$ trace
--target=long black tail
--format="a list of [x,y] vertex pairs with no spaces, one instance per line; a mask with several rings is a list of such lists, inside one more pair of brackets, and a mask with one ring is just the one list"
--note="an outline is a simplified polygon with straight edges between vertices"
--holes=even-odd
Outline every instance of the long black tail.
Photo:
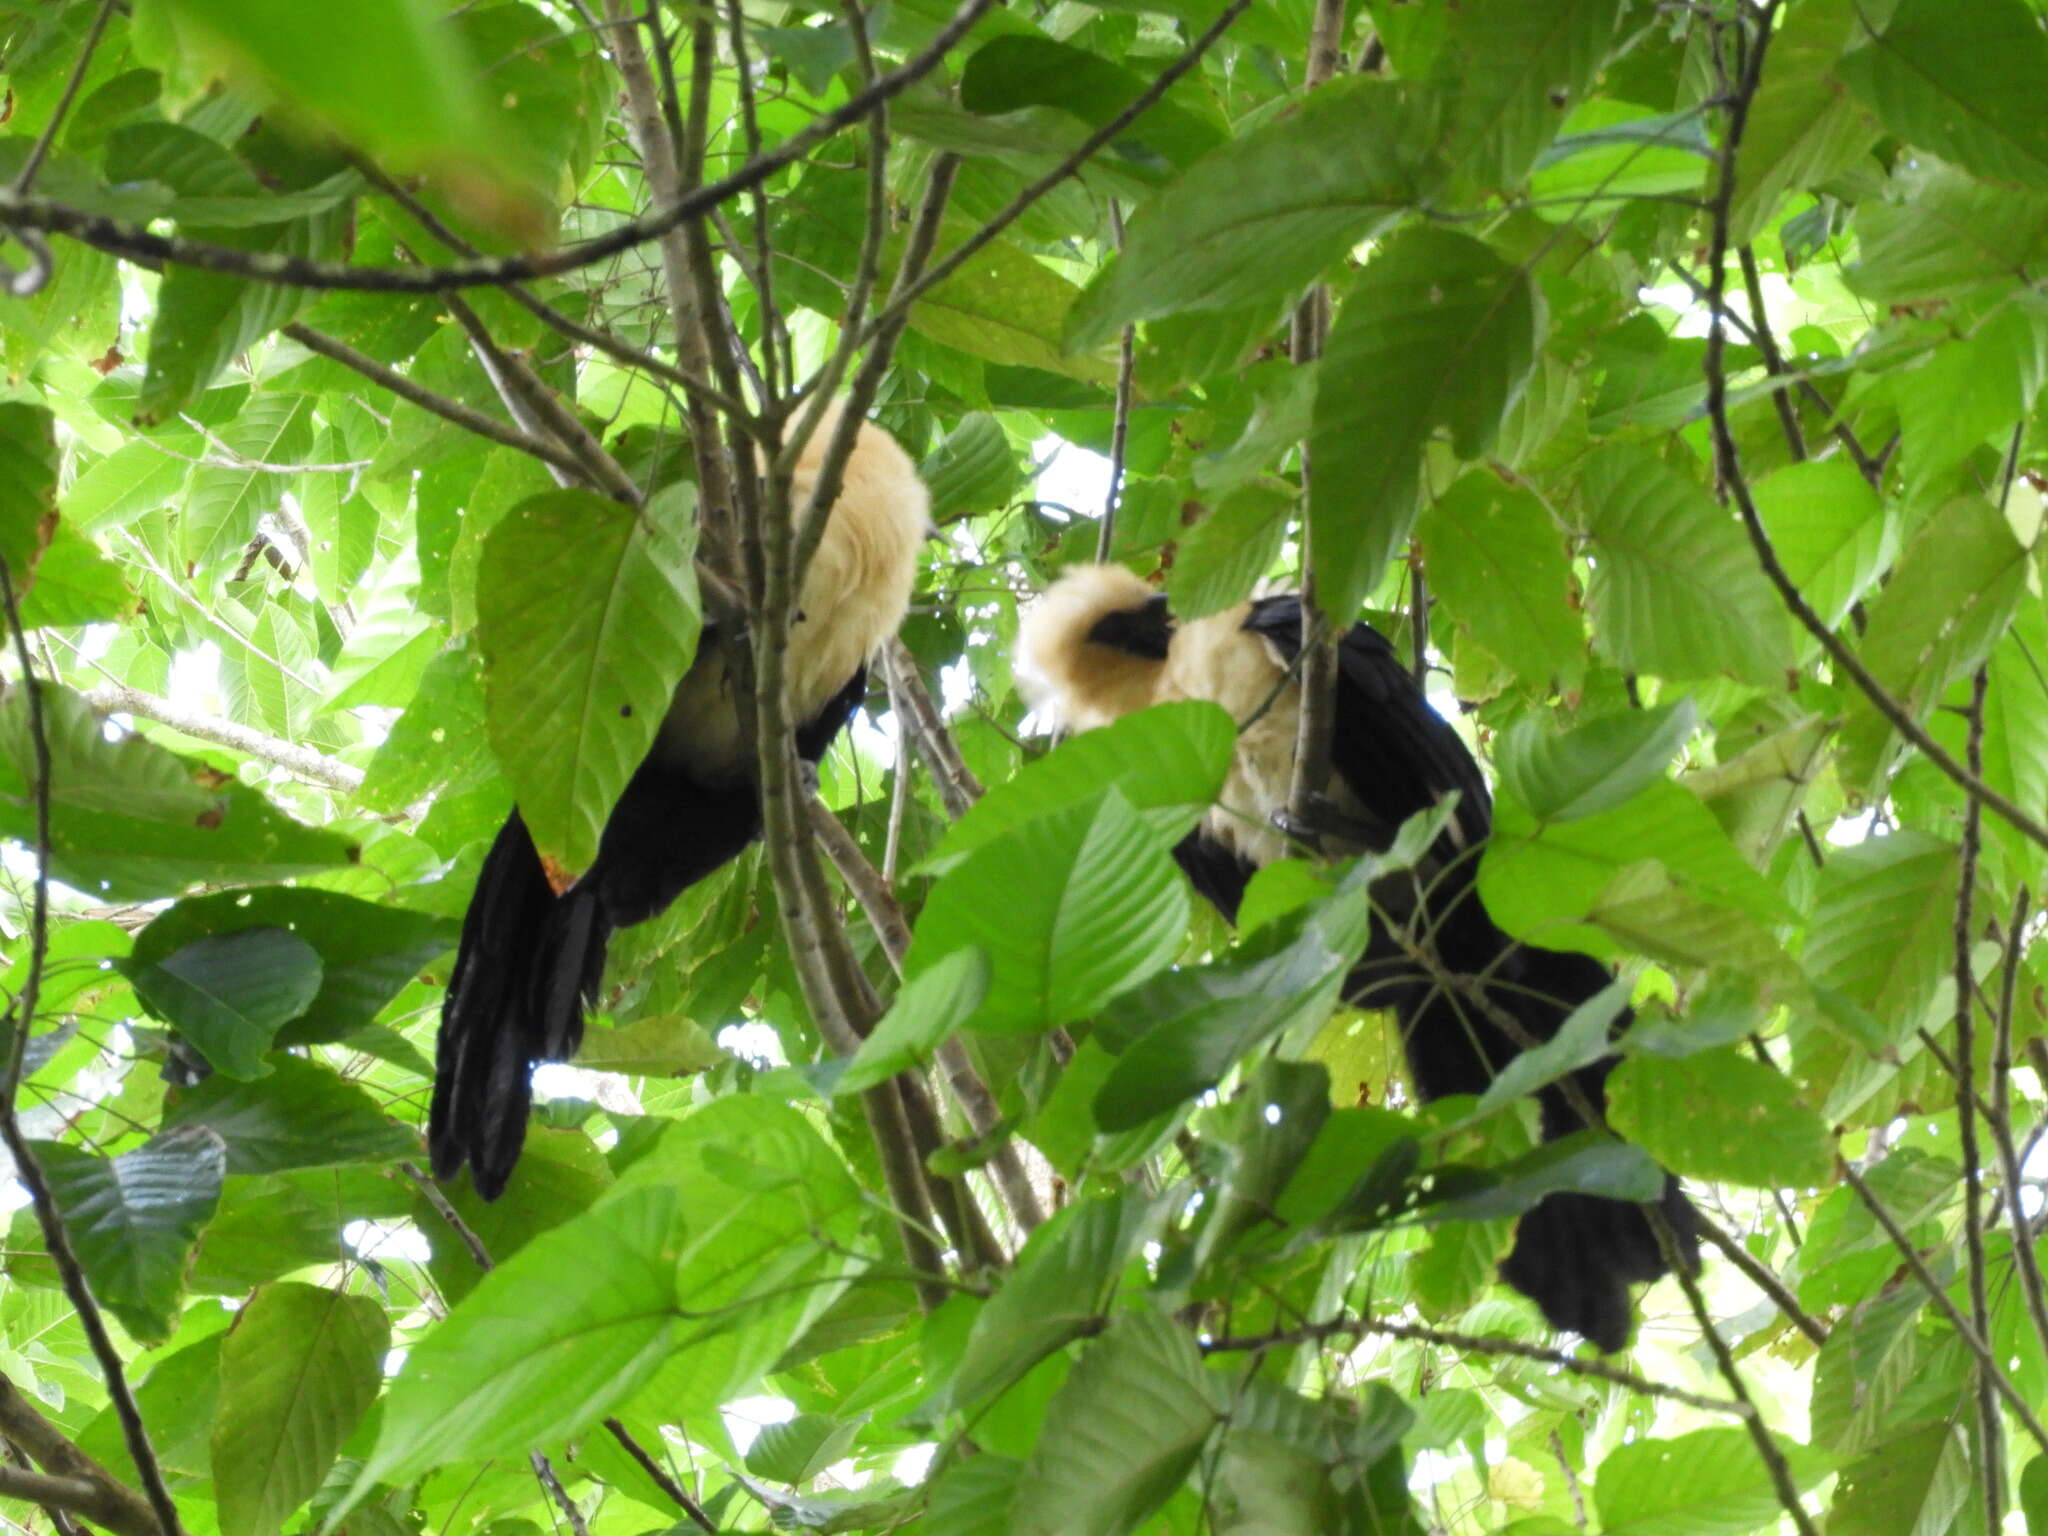
[[504,1189],[523,1145],[531,1098],[530,1074],[535,1061],[570,1059],[581,1041],[584,1005],[599,991],[612,924],[589,882],[560,897],[552,891],[527,828],[516,810],[507,819],[483,864],[465,921],[444,1005],[429,1123],[429,1148],[435,1177],[450,1178],[467,1163],[482,1198],[493,1199]]
[[[1631,1330],[1630,1285],[1661,1279],[1670,1270],[1661,1244],[1642,1206],[1631,1202],[1576,1193],[1552,1193],[1522,1217],[1501,1274],[1512,1287],[1534,1300],[1552,1326],[1581,1334],[1609,1353],[1624,1348]],[[1508,982],[1490,994],[1530,1035],[1545,1041],[1554,1037],[1570,1014],[1613,981],[1606,966],[1584,954],[1518,946],[1500,967]],[[1581,1105],[1603,1123],[1606,1079],[1620,1058],[1608,1055],[1539,1092],[1544,1140],[1555,1140],[1587,1128]],[[1699,1266],[1699,1214],[1668,1172],[1657,1204],[1688,1270]],[[1617,1032],[1627,1026],[1633,1011],[1625,1009],[1614,1024]]]

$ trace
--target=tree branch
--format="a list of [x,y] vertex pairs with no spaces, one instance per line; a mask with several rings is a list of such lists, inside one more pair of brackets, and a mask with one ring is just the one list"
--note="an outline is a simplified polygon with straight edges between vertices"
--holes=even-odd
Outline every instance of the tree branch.
[[102,712],[130,714],[175,729],[188,736],[228,748],[287,771],[308,782],[348,794],[360,789],[364,771],[340,760],[224,719],[183,709],[168,700],[121,685],[105,685],[84,691],[82,696]]
[[499,286],[578,270],[660,237],[804,158],[812,149],[927,76],[994,4],[995,0],[966,0],[923,50],[836,109],[820,115],[771,151],[724,177],[667,201],[600,236],[547,253],[477,258],[439,267],[361,267],[272,252],[255,252],[186,237],[159,235],[143,227],[33,194],[0,188],[0,228],[59,233],[118,257],[210,270],[268,285],[397,293],[439,293],[479,286]]
[[17,1102],[48,952],[52,766],[41,688],[21,621],[11,570],[4,556],[0,556],[0,603],[20,668],[34,772],[30,787],[34,805],[36,870],[30,920],[28,968],[17,1001],[0,1089],[0,1139],[16,1163],[15,1176],[28,1192],[48,1251],[97,1363],[160,1536],[182,1536],[178,1517],[122,1361],[91,1291],[47,1178],[20,1125]]
[[905,724],[928,768],[949,817],[958,820],[985,791],[961,757],[956,745],[924,683],[915,659],[899,637],[892,637],[883,646],[882,657],[894,711]]

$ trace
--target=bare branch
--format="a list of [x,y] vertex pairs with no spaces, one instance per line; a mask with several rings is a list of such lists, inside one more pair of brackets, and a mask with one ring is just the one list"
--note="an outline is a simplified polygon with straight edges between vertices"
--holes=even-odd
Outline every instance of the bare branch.
[[892,637],[883,647],[882,658],[894,710],[907,725],[950,817],[958,820],[985,791],[965,763],[924,683],[915,659],[899,637]]

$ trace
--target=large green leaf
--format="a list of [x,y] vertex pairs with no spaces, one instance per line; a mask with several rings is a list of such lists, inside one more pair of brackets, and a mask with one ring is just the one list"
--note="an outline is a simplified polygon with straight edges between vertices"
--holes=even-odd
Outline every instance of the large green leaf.
[[1558,0],[1534,7],[1515,0],[1477,0],[1448,9],[1445,43],[1434,73],[1454,90],[1449,155],[1462,174],[1484,184],[1512,187],[1519,183],[1585,91],[1619,36],[1626,5],[1613,0]]
[[1696,727],[1698,713],[1689,698],[1648,710],[1629,710],[1594,719],[1564,734],[1552,734],[1536,720],[1523,720],[1500,740],[1495,756],[1503,780],[1540,821],[1570,821],[1618,807],[1646,785],[1663,777],[1667,767]]
[[313,948],[319,960],[319,991],[278,1036],[283,1045],[300,1045],[340,1040],[372,1020],[426,966],[454,944],[458,929],[452,920],[314,888],[271,886],[252,891],[186,898],[158,915],[136,937],[132,964],[154,965],[198,939],[256,928],[284,929]]
[[[1869,621],[1861,648],[1862,659],[1880,684],[1916,719],[1925,720],[1952,681],[1968,674],[1984,660],[2005,630],[2027,587],[2030,560],[2005,517],[1981,497],[1965,496],[1949,503],[1930,518],[1907,546],[1894,577],[1870,604]],[[1858,694],[1843,735],[1841,772],[1850,783],[1875,786],[1889,771],[1903,743],[1888,721]]]
[[978,948],[967,947],[947,955],[908,981],[835,1083],[835,1093],[859,1092],[919,1064],[934,1049],[973,1015],[986,993],[990,974],[988,957]]
[[[1125,104],[1145,91],[1148,79],[1091,51],[1043,36],[1019,35],[993,38],[970,55],[960,79],[960,102],[970,113],[1001,114],[1039,105],[1061,108],[1098,129],[1121,112]],[[1184,166],[1222,142],[1222,130],[1190,108],[1195,95],[1183,83],[1152,106],[1113,143],[1118,154],[1139,166]]]
[[536,496],[516,507],[493,529],[484,547],[477,598],[489,737],[544,861],[565,881],[588,869],[613,805],[654,739],[675,687],[694,655],[699,621],[689,508],[670,501],[639,511],[589,492],[559,491]]
[[[1756,482],[1751,491],[1782,567],[1809,603],[1830,628],[1839,625],[1898,556],[1898,521],[1847,459],[1831,458],[1791,464]],[[1817,643],[1801,637],[1807,647]]]
[[168,1337],[175,1323],[186,1261],[199,1230],[212,1215],[219,1198],[226,1165],[221,1138],[203,1128],[168,1129],[140,1147],[108,1160],[59,1142],[34,1144],[65,1225],[94,1294],[137,1339],[150,1344]]
[[905,973],[914,978],[960,948],[980,947],[990,958],[991,982],[971,1027],[1002,1033],[1034,1032],[1084,1017],[1168,964],[1178,951],[1188,918],[1188,897],[1163,841],[1114,786],[1085,801],[1039,817],[977,849],[933,887],[920,919]]
[[1587,599],[1595,618],[1595,647],[1625,668],[1672,678],[1693,678],[1725,673],[1747,683],[1780,684],[1791,661],[1788,621],[1739,526],[1694,479],[1638,447],[1616,445],[1600,451],[1586,466],[1583,482],[1595,564]]
[[[1742,1536],[1775,1523],[1781,1513],[1770,1475],[1745,1429],[1714,1426],[1669,1439],[1644,1439],[1614,1448],[1603,1461],[1595,1496],[1604,1536],[1667,1536],[1680,1529],[1692,1536]],[[1792,1469],[1795,1488],[1808,1488],[1830,1469],[1825,1459],[1797,1444],[1780,1440],[1779,1448]]]
[[1886,383],[1899,412],[1903,449],[1904,492],[1909,502],[1924,502],[1955,486],[1959,466],[1978,448],[1990,442],[2003,451],[2015,421],[2028,415],[2048,369],[2048,307],[2024,293],[1997,307],[1973,325],[1959,321],[1960,333],[1935,350],[1921,365],[1891,376]]
[[311,116],[399,168],[504,176],[515,166],[516,136],[509,134],[481,91],[479,62],[468,57],[461,36],[434,7],[419,0],[370,0],[313,16],[293,15],[257,0],[171,0],[168,9],[194,38],[291,102],[297,112]]
[[1938,162],[1919,171],[1904,188],[1911,194],[1898,200],[1867,202],[1857,210],[1858,260],[1844,270],[1845,279],[1854,291],[1879,303],[1904,304],[1956,297],[1971,290],[2037,280],[2048,261],[2048,193],[1985,184]]
[[1466,461],[1484,455],[1529,377],[1547,325],[1545,305],[1529,275],[1468,234],[1422,224],[1401,231],[1383,244],[1347,296],[1320,361],[1312,431],[1309,521],[1322,601],[1340,621],[1354,612],[1409,532],[1417,507],[1424,448],[1440,429],[1448,429],[1454,453]]
[[1216,1085],[1244,1055],[1301,1020],[1326,1012],[1363,947],[1372,921],[1368,885],[1374,864],[1363,860],[1338,890],[1301,918],[1272,924],[1231,955],[1208,966],[1177,969],[1140,991],[1118,1009],[1114,1032],[1128,1043],[1093,1102],[1097,1126],[1112,1132],[1134,1127]]
[[354,1484],[357,1496],[379,1482],[400,1483],[447,1462],[523,1453],[534,1444],[577,1432],[606,1414],[646,1380],[672,1348],[682,1323],[675,1261],[683,1236],[676,1190],[642,1187],[622,1194],[539,1238],[488,1274],[441,1325],[415,1344],[387,1397],[378,1442]]
[[1081,290],[1017,244],[997,239],[978,251],[973,259],[925,294],[910,310],[910,326],[932,340],[992,363],[1041,369],[1099,385],[1114,383],[1115,364],[1083,348],[1064,348],[1063,336]]
[[[317,872],[352,863],[358,851],[346,838],[303,826],[278,812],[256,791],[200,762],[177,756],[136,734],[109,742],[98,714],[75,692],[44,686],[45,728],[51,752],[51,872],[65,883],[109,901],[147,900],[176,894],[197,881],[234,884]],[[26,842],[34,838],[33,767],[25,694],[16,688],[0,704],[0,835]]]
[[1970,1450],[1972,1439],[1954,1419],[1934,1422],[1889,1441],[1844,1468],[1829,1507],[1827,1526],[1830,1536],[1889,1536],[1893,1532],[1948,1531],[1977,1491]]
[[1759,1188],[1809,1187],[1826,1183],[1834,1162],[1826,1126],[1815,1112],[1799,1102],[1793,1084],[1783,1075],[1728,1046],[1679,1058],[1645,1055],[1632,1056],[1617,1069],[1608,1083],[1609,1117],[1618,1132],[1645,1147],[1657,1160],[1676,1173]]
[[1905,829],[1834,851],[1821,875],[1804,958],[1814,984],[1842,993],[1882,1023],[1889,1041],[1901,1045],[1925,1021],[1953,957],[1954,894],[1959,868],[1958,849],[1920,832]]
[[1767,228],[1787,194],[1822,184],[1849,168],[1871,149],[1879,131],[1830,70],[1855,29],[1856,8],[1852,0],[1806,0],[1786,10],[1771,39],[1763,78],[1750,106],[1733,173],[1738,192],[1730,211],[1730,239],[1746,244]]
[[972,853],[1032,822],[1087,801],[1113,786],[1163,838],[1177,839],[1220,793],[1236,740],[1235,725],[1221,708],[1205,701],[1182,701],[1141,710],[1103,728],[1074,736],[1003,783],[996,784],[951,828],[926,865],[936,871],[948,871]]
[[1131,220],[1123,253],[1085,290],[1067,322],[1070,346],[1091,347],[1129,322],[1198,310],[1229,309],[1298,291],[1359,241],[1372,237],[1427,194],[1438,178],[1434,149],[1441,135],[1440,99],[1411,85],[1354,76],[1339,78],[1311,95],[1295,110],[1208,154]]
[[1445,612],[1518,675],[1541,688],[1555,679],[1569,686],[1584,672],[1586,642],[1583,623],[1573,606],[1572,578],[1563,535],[1541,499],[1485,470],[1475,470],[1463,476],[1422,512],[1416,529],[1424,550],[1429,583]]
[[945,1392],[953,1409],[964,1410],[1007,1388],[1047,1354],[1092,1328],[1138,1234],[1142,1209],[1132,1197],[1121,1194],[1111,1198],[1090,1200],[1060,1211],[1032,1234],[1000,1288],[980,1309]]
[[164,1114],[164,1127],[203,1126],[225,1143],[227,1172],[249,1174],[395,1159],[417,1149],[415,1134],[384,1115],[367,1092],[320,1065],[298,1057],[280,1055],[272,1059],[270,1075],[250,1082],[215,1075],[182,1095]]
[[2048,70],[2048,39],[2026,0],[1973,0],[1962,12],[1943,0],[1900,0],[1880,34],[1839,61],[1835,70],[1901,139],[1954,161],[1989,179],[2048,188],[2048,119],[2040,112],[2039,81]]
[[1168,593],[1175,616],[1184,622],[1217,612],[1243,601],[1279,557],[1297,499],[1294,489],[1273,478],[1260,478],[1231,489],[1181,541],[1169,576]]
[[1011,1528],[1021,1536],[1113,1536],[1134,1529],[1181,1484],[1219,1416],[1192,1335],[1169,1318],[1149,1308],[1124,1316],[1090,1346],[1053,1399],[1045,1429],[1018,1485]]
[[283,927],[259,926],[196,938],[160,957],[141,961],[131,956],[122,967],[152,1014],[167,1021],[219,1071],[236,1078],[255,1078],[267,1071],[263,1061],[280,1027],[302,1015],[322,986],[322,966],[317,951]]
[[352,1295],[291,1281],[261,1288],[241,1311],[223,1346],[221,1357],[221,1405],[212,1427],[212,1462],[222,1536],[276,1536],[284,1521],[319,1488],[341,1445],[378,1394],[391,1326],[375,1297]]
[[67,522],[59,522],[34,569],[33,582],[19,608],[24,628],[67,627],[126,619],[134,614],[139,600],[129,588],[120,567],[106,558],[92,541]]
[[971,1459],[955,1461],[931,1481],[926,1518],[918,1528],[929,1536],[1009,1536],[1011,1505],[1024,1470],[1023,1463],[1011,1458],[983,1453]]

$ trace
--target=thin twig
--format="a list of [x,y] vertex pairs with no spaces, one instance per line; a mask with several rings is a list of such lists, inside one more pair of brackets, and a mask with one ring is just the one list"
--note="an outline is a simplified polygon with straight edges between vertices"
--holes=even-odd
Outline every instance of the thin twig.
[[17,1103],[48,950],[49,865],[52,846],[51,825],[52,762],[41,690],[22,625],[10,565],[0,555],[0,602],[20,669],[34,773],[30,788],[34,804],[36,870],[31,912],[27,971],[17,998],[4,1075],[0,1077],[0,1137],[16,1163],[15,1178],[28,1190],[49,1256],[57,1268],[97,1364],[162,1536],[180,1536],[179,1519],[122,1361],[91,1291],[46,1175],[20,1125]]
[[24,193],[30,189],[76,99],[118,0],[102,0],[93,17],[65,85],[49,117],[12,182],[13,192]]
[[1911,1238],[1855,1167],[1844,1159],[1841,1166],[1842,1175],[1886,1232],[1907,1267],[1975,1359],[1981,1374],[1990,1381],[2029,1434],[2044,1451],[2048,1451],[2048,1427],[2044,1427],[2033,1406],[2018,1391],[1983,1338],[1948,1295],[1943,1283],[1932,1274]]
[[1671,1400],[1707,1411],[1749,1418],[1755,1413],[1752,1405],[1671,1387],[1605,1361],[1497,1335],[1478,1335],[1366,1317],[1344,1317],[1250,1336],[1223,1336],[1202,1342],[1203,1354],[1254,1352],[1348,1336],[1382,1336],[1452,1348],[1479,1355],[1523,1359],[1612,1383],[1643,1395]]
[[96,708],[107,713],[125,713],[164,725],[196,739],[211,742],[283,769],[304,780],[345,793],[353,793],[363,784],[364,771],[340,760],[224,719],[183,709],[168,700],[120,685],[107,685],[84,691],[82,696]]
[[[1104,495],[1104,509],[1097,540],[1096,559],[1099,564],[1109,562],[1114,542],[1116,522],[1126,468],[1127,441],[1135,368],[1135,324],[1126,323],[1121,332],[1108,483]],[[1113,197],[1108,204],[1114,245],[1120,253],[1124,244],[1124,228],[1120,207]]]
[[2019,974],[2024,956],[2031,901],[2028,887],[2021,885],[2007,929],[1992,1056],[1993,1087],[1988,1122],[1999,1156],[2013,1237],[2013,1250],[2028,1311],[2040,1345],[2048,1350],[2048,1294],[2035,1245],[2028,1240],[2028,1223],[2023,1207],[2024,1161],[2014,1143],[2010,1116],[2013,1024]]
[[882,658],[894,710],[907,727],[932,777],[948,816],[957,821],[984,793],[984,788],[959,755],[959,751],[924,683],[913,655],[898,636],[884,643]]
[[276,286],[396,293],[436,293],[554,276],[588,267],[662,236],[799,161],[817,146],[930,74],[997,1],[967,0],[921,51],[840,106],[817,117],[774,149],[726,176],[661,203],[604,234],[551,252],[465,260],[440,267],[369,267],[317,260],[278,252],[256,252],[187,237],[161,235],[141,226],[29,193],[0,188],[0,227],[62,234],[119,257],[199,268]]
[[[1764,361],[1767,373],[1773,377],[1785,377],[1788,371],[1766,313],[1759,270],[1753,246],[1743,243],[1737,251],[1750,309],[1752,334]],[[1777,389],[1771,393],[1789,449],[1794,460],[1804,461],[1809,455],[1796,410],[1785,389]]]
[[[1981,841],[1981,806],[1969,799],[1965,806],[1953,939],[1956,1004],[1955,1019],[1959,1141],[1964,1168],[1964,1229],[1973,1325],[1982,1337],[1991,1337],[1984,1231],[1981,1150],[1977,1135],[1975,1072],[1975,998],[1973,905]],[[1989,1530],[2002,1529],[2004,1484],[2001,1430],[1994,1390],[1980,1372],[1977,1387],[1981,1448],[1980,1467]],[[1981,664],[1973,676],[1965,756],[1972,773],[1981,773],[1987,671]]]
[[1775,1306],[1816,1346],[1824,1344],[1829,1336],[1827,1328],[1807,1313],[1784,1282],[1752,1255],[1735,1235],[1727,1231],[1701,1211],[1696,1214],[1701,1235],[1716,1248],[1747,1278],[1768,1296]]

